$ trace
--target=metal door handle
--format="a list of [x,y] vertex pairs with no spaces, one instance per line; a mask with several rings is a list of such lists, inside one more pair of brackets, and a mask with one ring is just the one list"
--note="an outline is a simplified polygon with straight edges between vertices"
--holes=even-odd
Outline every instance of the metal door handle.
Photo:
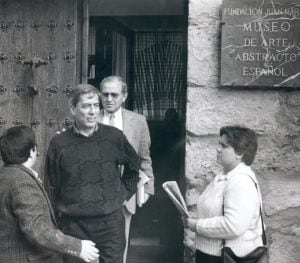
[[32,59],[28,60],[24,60],[23,63],[25,65],[31,65],[29,66],[34,67],[36,68],[42,65],[47,65],[48,63],[48,61],[46,61],[38,57],[33,57]]
[[47,65],[48,63],[48,61],[46,61],[38,57],[33,57],[33,58],[29,60],[25,60],[21,62],[23,63],[21,64],[28,65],[31,67],[31,74],[30,72],[31,78],[31,84],[26,88],[28,88],[31,95],[33,96],[38,94],[38,89],[36,85],[34,83],[34,75],[33,68],[36,68],[42,65]]

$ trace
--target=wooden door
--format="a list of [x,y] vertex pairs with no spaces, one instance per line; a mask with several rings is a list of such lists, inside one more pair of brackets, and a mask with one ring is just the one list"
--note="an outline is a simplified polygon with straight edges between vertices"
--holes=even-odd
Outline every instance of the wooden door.
[[70,0],[28,0],[24,1],[16,0],[0,0],[0,109],[0,134],[5,129],[15,125],[24,124],[32,127],[36,133],[40,157],[35,167],[40,173],[42,178],[44,159],[50,138],[54,135],[56,131],[69,124],[67,117],[69,113],[67,105],[68,94],[78,80],[76,75],[78,62],[76,56],[78,52],[78,18],[78,1]]

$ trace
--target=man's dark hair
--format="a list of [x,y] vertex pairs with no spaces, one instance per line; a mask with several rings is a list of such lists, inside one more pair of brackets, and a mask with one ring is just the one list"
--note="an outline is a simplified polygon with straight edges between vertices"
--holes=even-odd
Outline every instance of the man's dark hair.
[[78,84],[71,93],[69,97],[69,107],[71,108],[76,107],[76,106],[79,101],[81,96],[87,94],[96,94],[99,98],[100,94],[99,91],[93,86],[89,84]]
[[30,156],[30,150],[35,148],[36,144],[36,140],[34,131],[30,128],[26,126],[17,126],[7,129],[0,138],[0,145],[1,157],[5,164],[21,164],[27,161]]
[[240,155],[243,155],[242,160],[246,165],[251,165],[255,157],[257,150],[257,139],[256,135],[254,131],[248,128],[239,126],[225,126],[220,129],[220,136],[224,135],[224,133],[227,137],[227,141],[230,146],[232,146],[236,153]]

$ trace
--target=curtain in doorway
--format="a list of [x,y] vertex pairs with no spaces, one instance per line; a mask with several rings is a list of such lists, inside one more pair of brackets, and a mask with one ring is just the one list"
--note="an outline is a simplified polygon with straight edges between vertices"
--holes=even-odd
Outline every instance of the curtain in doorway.
[[135,39],[134,64],[134,87],[133,106],[134,110],[144,115],[150,120],[163,120],[167,109],[172,108],[176,110],[179,114],[182,112],[182,104],[185,100],[185,52],[184,54],[185,39],[184,34],[180,32],[137,32]]
[[124,80],[126,83],[127,69],[127,39],[123,36],[117,32],[113,32],[112,42],[112,74],[114,75],[121,76]]

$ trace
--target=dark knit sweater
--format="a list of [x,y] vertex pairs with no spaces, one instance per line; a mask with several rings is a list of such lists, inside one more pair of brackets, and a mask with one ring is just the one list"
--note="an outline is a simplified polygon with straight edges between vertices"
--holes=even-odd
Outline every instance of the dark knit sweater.
[[[113,127],[99,124],[97,131],[89,138],[77,133],[72,129],[57,135],[52,138],[49,146],[46,163],[46,182],[48,179],[49,193],[57,211],[65,215],[83,217],[99,216],[108,214],[120,208],[126,199],[128,199],[135,193],[138,179],[139,161],[137,154],[121,131]],[[121,179],[118,165],[124,165],[124,172]]]

